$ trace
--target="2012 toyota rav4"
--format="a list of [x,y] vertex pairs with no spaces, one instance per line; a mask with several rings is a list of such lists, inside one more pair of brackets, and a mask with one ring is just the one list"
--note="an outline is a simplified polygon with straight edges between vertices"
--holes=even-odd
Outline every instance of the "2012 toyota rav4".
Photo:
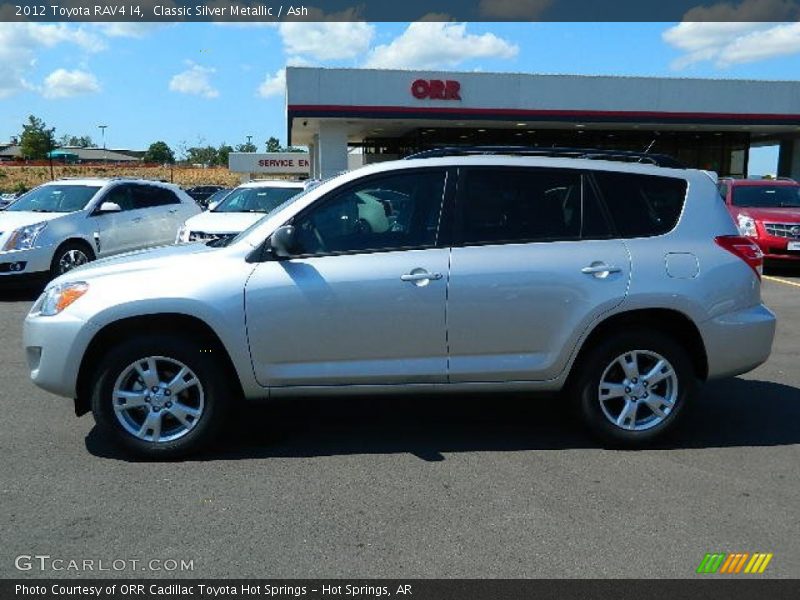
[[24,326],[24,344],[32,380],[47,391],[75,399],[78,414],[90,408],[98,425],[127,449],[141,455],[169,457],[196,450],[214,438],[230,405],[238,400],[298,395],[488,390],[536,393],[562,391],[577,403],[590,430],[611,445],[644,445],[673,427],[702,381],[747,372],[768,359],[776,321],[760,298],[761,253],[755,243],[739,235],[708,174],[700,171],[598,160],[497,155],[424,158],[372,165],[337,177],[291,199],[220,248],[192,243],[96,262],[56,279],[32,307]]

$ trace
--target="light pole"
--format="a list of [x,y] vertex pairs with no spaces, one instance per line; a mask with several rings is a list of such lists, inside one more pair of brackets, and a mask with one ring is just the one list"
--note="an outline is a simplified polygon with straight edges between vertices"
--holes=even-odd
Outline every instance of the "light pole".
[[107,155],[105,137],[105,129],[109,126],[105,125],[98,125],[98,127],[101,131],[102,141],[104,153],[104,163],[108,164],[107,163]]
[[247,143],[249,149],[251,144],[252,135],[247,135],[246,137],[247,139]]

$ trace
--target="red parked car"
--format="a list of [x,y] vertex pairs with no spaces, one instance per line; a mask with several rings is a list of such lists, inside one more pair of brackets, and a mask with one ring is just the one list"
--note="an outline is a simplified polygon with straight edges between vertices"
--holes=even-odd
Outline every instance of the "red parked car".
[[759,245],[767,260],[800,261],[800,183],[790,179],[769,180],[729,179],[719,180],[718,189],[742,235],[752,238]]

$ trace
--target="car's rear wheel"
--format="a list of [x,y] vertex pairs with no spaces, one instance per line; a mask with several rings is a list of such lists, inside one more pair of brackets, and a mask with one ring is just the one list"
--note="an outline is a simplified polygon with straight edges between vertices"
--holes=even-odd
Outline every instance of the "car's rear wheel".
[[578,366],[580,370],[573,389],[583,419],[592,434],[603,442],[613,446],[633,447],[646,445],[673,429],[697,386],[697,380],[688,353],[670,337],[658,331],[641,331],[619,334],[600,343],[590,350]]
[[203,352],[209,345],[163,336],[143,336],[125,342],[112,350],[98,366],[92,388],[92,411],[98,425],[118,444],[137,455],[149,458],[172,458],[195,452],[203,448],[214,438],[224,419],[228,403],[224,372],[211,358],[212,354]]
[[51,279],[61,275],[95,259],[95,256],[91,248],[88,244],[77,242],[67,242],[59,247],[54,254],[50,271]]

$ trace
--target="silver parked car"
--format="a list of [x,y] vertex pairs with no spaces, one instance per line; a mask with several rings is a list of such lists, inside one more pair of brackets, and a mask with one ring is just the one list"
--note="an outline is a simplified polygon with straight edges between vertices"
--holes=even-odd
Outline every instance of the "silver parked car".
[[0,213],[0,283],[32,280],[51,279],[93,259],[148,247],[173,243],[180,225],[188,218],[202,212],[196,203],[175,185],[147,180],[106,178],[61,179],[46,183],[26,193]]
[[760,300],[762,254],[750,240],[740,237],[707,172],[601,160],[506,156],[448,156],[381,163],[337,177],[298,195],[220,247],[188,244],[99,261],[56,279],[36,302],[25,322],[24,343],[32,381],[48,391],[75,399],[78,415],[91,409],[98,426],[134,454],[164,458],[195,451],[213,439],[234,401],[314,394],[513,390],[531,393],[565,391],[560,397],[576,402],[589,429],[605,443],[634,447],[646,444],[673,428],[701,381],[743,373],[766,361],[771,349],[776,319]]

